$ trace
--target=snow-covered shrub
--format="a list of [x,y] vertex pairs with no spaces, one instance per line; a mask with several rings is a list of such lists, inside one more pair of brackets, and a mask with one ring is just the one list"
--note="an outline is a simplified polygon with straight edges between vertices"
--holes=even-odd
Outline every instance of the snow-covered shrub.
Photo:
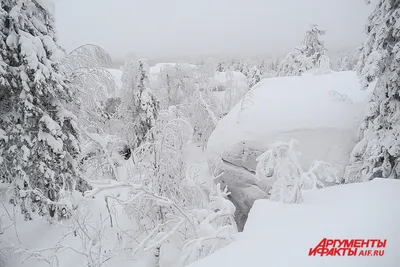
[[341,180],[338,170],[334,168],[331,164],[318,160],[314,161],[308,171],[303,170],[299,161],[300,153],[295,150],[296,141],[292,140],[288,143],[280,142],[270,145],[270,149],[265,152],[257,158],[258,163],[256,169],[256,176],[269,194],[271,200],[289,203],[297,203],[302,202],[301,189],[313,189],[326,187],[340,184]]
[[109,178],[119,180],[118,170],[117,172],[118,162],[122,161],[122,156],[119,151],[123,150],[124,144],[118,136],[108,135],[104,133],[100,134],[85,132],[87,141],[83,144],[82,149],[81,161],[82,169],[87,176],[87,179],[92,180],[96,180]]
[[348,57],[346,56],[344,57],[339,60],[338,67],[338,71],[346,71],[351,70],[350,61]]
[[326,55],[321,55],[319,59],[319,68],[317,70],[317,74],[319,74],[319,75],[331,73],[331,69],[330,58]]
[[107,68],[111,67],[112,62],[110,54],[99,46],[91,44],[87,44],[78,47],[62,59],[60,65],[66,74],[70,84],[73,97],[75,101],[70,107],[79,118],[78,123],[80,128],[84,128],[91,133],[97,133],[104,128],[104,124],[109,123],[110,119],[105,111],[106,105],[108,99],[117,97],[118,91],[118,87],[114,78]]
[[[323,161],[315,160],[310,167],[307,173],[307,176],[309,176],[311,180],[316,182],[316,186],[319,188],[327,187],[337,185],[341,183],[342,178],[339,174],[338,170],[336,169],[330,164]],[[312,189],[312,187],[307,188],[307,186],[303,187],[306,189]]]
[[0,61],[0,137],[0,182],[11,183],[11,197],[14,204],[19,204],[26,219],[31,219],[33,212],[55,216],[62,217],[66,207],[62,200],[68,198],[74,189],[84,191],[90,187],[80,176],[77,160],[80,152],[78,137],[77,117],[65,108],[72,106],[71,90],[58,64],[60,49],[56,41],[55,25],[52,9],[35,1],[29,0],[2,2],[0,10],[0,48],[1,52]]
[[[186,172],[186,163],[183,154],[183,148],[192,136],[192,128],[189,122],[180,116],[180,112],[173,106],[166,110],[161,111],[155,125],[148,134],[146,140],[141,146],[134,150],[133,157],[138,169],[142,183],[147,186],[148,190],[153,194],[169,199],[181,207],[190,206],[194,200],[195,195],[185,178]],[[146,229],[153,229],[157,223],[163,223],[166,219],[166,213],[170,212],[168,208],[164,208],[157,205],[151,198],[150,200],[138,200],[133,206],[129,206],[128,209],[134,209],[139,223]]]
[[235,222],[233,218],[235,211],[235,206],[226,198],[229,194],[226,187],[222,192],[218,183],[216,186],[216,194],[210,196],[210,202],[204,209],[195,209],[191,210],[191,213],[194,217],[196,221],[196,231],[195,235],[186,240],[182,249],[182,253],[179,265],[184,266],[207,256],[213,253],[217,250],[231,243],[234,239],[234,235],[237,231]]
[[238,103],[249,90],[249,88],[246,84],[246,83],[236,80],[235,80],[233,72],[229,70],[228,70],[224,73],[227,80],[224,84],[225,91],[220,113],[221,114],[225,114],[229,113],[234,106]]
[[279,142],[271,145],[271,148],[257,158],[258,163],[256,170],[256,177],[260,180],[272,180],[272,186],[269,192],[271,200],[284,202],[285,203],[297,203],[302,202],[301,190],[303,177],[304,173],[298,159],[299,153],[294,148],[295,141],[293,140],[289,143]]
[[198,68],[195,79],[195,86],[194,90],[191,94],[188,103],[181,108],[182,111],[189,120],[193,127],[194,131],[194,140],[202,145],[204,149],[209,137],[217,124],[220,113],[220,109],[213,91],[214,86],[213,79],[215,72],[212,61],[211,61],[206,65]]
[[61,61],[62,68],[67,72],[74,72],[75,70],[96,67],[106,68],[110,68],[112,64],[112,59],[110,54],[104,49],[97,45],[91,44],[85,44],[76,48],[72,51],[65,57]]
[[192,68],[181,64],[177,64],[173,66],[168,65],[162,68],[158,76],[159,87],[157,91],[157,94],[160,100],[161,105],[163,108],[167,108],[172,105],[176,106],[177,105],[184,104],[193,92],[195,87],[194,82],[194,72]]
[[291,52],[287,54],[280,64],[280,66],[277,75],[280,76],[299,76],[308,70],[312,68],[313,68],[312,61],[304,55],[303,51],[302,50],[303,48],[299,47],[301,48],[296,48]]

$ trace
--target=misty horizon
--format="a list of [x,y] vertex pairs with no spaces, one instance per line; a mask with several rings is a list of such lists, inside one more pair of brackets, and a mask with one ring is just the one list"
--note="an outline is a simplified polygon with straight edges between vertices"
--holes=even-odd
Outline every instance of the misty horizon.
[[218,58],[263,56],[268,57],[283,56],[294,47],[301,44],[305,31],[313,24],[317,24],[328,33],[322,38],[329,51],[356,50],[363,40],[365,22],[374,5],[365,5],[363,1],[351,1],[305,0],[300,3],[294,0],[282,2],[271,0],[264,1],[254,0],[245,3],[239,0],[231,1],[222,0],[215,3],[211,1],[194,1],[190,3],[180,0],[165,3],[161,1],[141,2],[122,0],[111,1],[101,0],[84,0],[79,3],[79,8],[76,8],[77,0],[57,0],[56,5],[56,18],[58,37],[61,45],[69,52],[81,44],[94,43],[109,51],[115,61],[122,61],[127,55],[132,53],[140,57],[146,57],[150,59],[192,59],[210,57]]

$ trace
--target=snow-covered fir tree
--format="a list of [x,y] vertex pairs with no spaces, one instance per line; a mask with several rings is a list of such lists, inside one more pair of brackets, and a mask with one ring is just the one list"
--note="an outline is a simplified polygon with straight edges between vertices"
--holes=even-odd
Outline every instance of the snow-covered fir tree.
[[296,48],[291,52],[287,54],[280,64],[277,74],[277,76],[299,76],[305,72],[313,67],[311,60],[304,55],[302,48]]
[[346,71],[351,70],[350,61],[348,57],[346,56],[342,58],[341,58],[338,63],[337,69],[339,70],[337,71]]
[[317,25],[313,25],[309,30],[307,30],[302,44],[287,54],[280,64],[278,70],[278,76],[298,76],[307,71],[314,68],[318,68],[320,61],[320,57],[324,55],[327,57],[327,52],[324,46],[324,44],[320,39],[321,36],[325,34],[325,31],[320,29]]
[[68,84],[56,63],[60,54],[60,49],[56,41],[55,26],[52,7],[49,3],[42,1],[22,0],[20,1],[1,1],[0,29],[1,35],[0,46],[1,50],[0,67],[0,182],[11,183],[12,194],[11,198],[14,204],[20,204],[22,212],[26,219],[30,219],[35,211],[42,215],[46,214],[62,216],[67,205],[65,199],[69,197],[72,191],[76,189],[83,191],[89,187],[80,177],[77,160],[80,152],[76,116],[66,109],[65,105],[72,100]]
[[320,74],[327,74],[331,72],[331,67],[330,58],[326,55],[321,55],[319,59],[319,67],[317,73]]
[[161,106],[164,108],[169,108],[167,107],[172,106],[180,105],[185,103],[192,93],[194,89],[194,72],[191,67],[187,66],[183,64],[177,64],[174,66],[164,66],[161,70],[158,76],[158,81],[159,87],[157,91],[157,96],[159,97]]
[[319,66],[319,60],[322,55],[326,55],[327,53],[326,49],[323,42],[320,39],[321,36],[325,35],[326,31],[321,29],[320,29],[318,25],[314,24],[311,28],[306,31],[305,37],[303,43],[304,49],[303,47],[303,52],[305,56],[311,60],[315,68]]
[[362,139],[355,147],[351,156],[351,164],[348,168],[345,178],[346,182],[368,181],[376,177],[391,178],[400,178],[400,91],[399,87],[400,83],[399,71],[400,67],[400,2],[396,0],[381,0],[369,18],[366,28],[367,36],[361,49],[358,67],[358,73],[362,80],[363,87],[367,89],[372,82],[377,81],[370,100],[369,110],[361,127]]
[[135,149],[141,145],[146,136],[149,131],[155,124],[159,110],[159,102],[154,95],[148,85],[148,68],[145,60],[139,60],[131,59],[124,65],[122,77],[123,89],[122,102],[120,112],[123,118],[123,124],[121,127],[130,148]]
[[258,67],[255,66],[248,72],[248,76],[247,76],[249,88],[253,87],[253,86],[259,82],[260,82],[262,74],[261,73],[260,69]]

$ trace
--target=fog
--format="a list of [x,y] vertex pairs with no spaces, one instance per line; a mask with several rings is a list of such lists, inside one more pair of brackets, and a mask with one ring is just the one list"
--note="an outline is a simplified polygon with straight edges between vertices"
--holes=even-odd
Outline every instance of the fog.
[[82,44],[94,43],[103,47],[115,57],[121,57],[132,52],[140,56],[155,57],[233,55],[253,56],[262,55],[279,55],[287,52],[302,41],[305,30],[314,22],[327,31],[324,40],[328,49],[355,49],[363,39],[364,26],[373,6],[367,6],[363,0],[201,0],[150,0],[146,1],[130,0],[57,0],[56,5],[56,16],[59,40],[62,46],[69,51]]

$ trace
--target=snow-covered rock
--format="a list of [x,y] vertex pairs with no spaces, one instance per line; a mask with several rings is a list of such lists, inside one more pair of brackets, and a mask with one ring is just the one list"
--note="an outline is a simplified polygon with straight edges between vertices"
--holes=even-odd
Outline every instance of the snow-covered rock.
[[217,159],[228,149],[243,141],[256,143],[264,147],[279,140],[287,142],[291,139],[299,140],[299,150],[302,154],[301,163],[307,170],[314,160],[322,160],[331,164],[343,172],[348,160],[350,153],[357,141],[357,130],[365,113],[365,105],[368,98],[368,92],[360,90],[360,85],[354,72],[347,71],[321,75],[310,75],[297,77],[281,77],[265,79],[252,88],[242,101],[237,104],[230,113],[221,120],[209,140],[207,149],[211,159]]
[[[304,204],[283,204],[266,200],[260,200],[256,201],[251,211],[244,231],[238,240],[207,257],[188,266],[191,267],[218,267],[222,266],[237,267],[247,266],[256,267],[272,266],[277,267],[299,266],[304,267],[322,266],[327,267],[370,267],[377,266],[396,267],[400,261],[400,229],[398,225],[400,218],[400,210],[397,205],[400,201],[400,182],[396,180],[376,179],[367,183],[336,186],[315,191],[303,192]],[[310,248],[315,248],[323,238],[334,239],[387,239],[387,244],[384,250],[384,256],[379,257],[347,256],[308,256]],[[363,249],[382,249],[384,248],[361,248]]]
[[221,175],[216,182],[221,182],[229,188],[232,193],[231,198],[237,208],[236,220],[240,228],[254,201],[262,197],[261,188],[266,189],[266,185],[260,184],[254,176],[258,156],[268,149],[268,145],[279,141],[288,142],[293,138],[299,141],[298,150],[301,154],[300,162],[304,171],[308,170],[315,160],[323,161],[334,166],[340,178],[348,162],[349,156],[358,139],[357,130],[365,113],[364,109],[367,98],[368,92],[361,91],[355,72],[339,72],[325,75],[315,75],[311,74],[299,77],[282,77],[265,79],[252,88],[250,92],[234,107],[230,113],[221,120],[209,139],[207,150],[209,157],[209,164],[216,176]]

